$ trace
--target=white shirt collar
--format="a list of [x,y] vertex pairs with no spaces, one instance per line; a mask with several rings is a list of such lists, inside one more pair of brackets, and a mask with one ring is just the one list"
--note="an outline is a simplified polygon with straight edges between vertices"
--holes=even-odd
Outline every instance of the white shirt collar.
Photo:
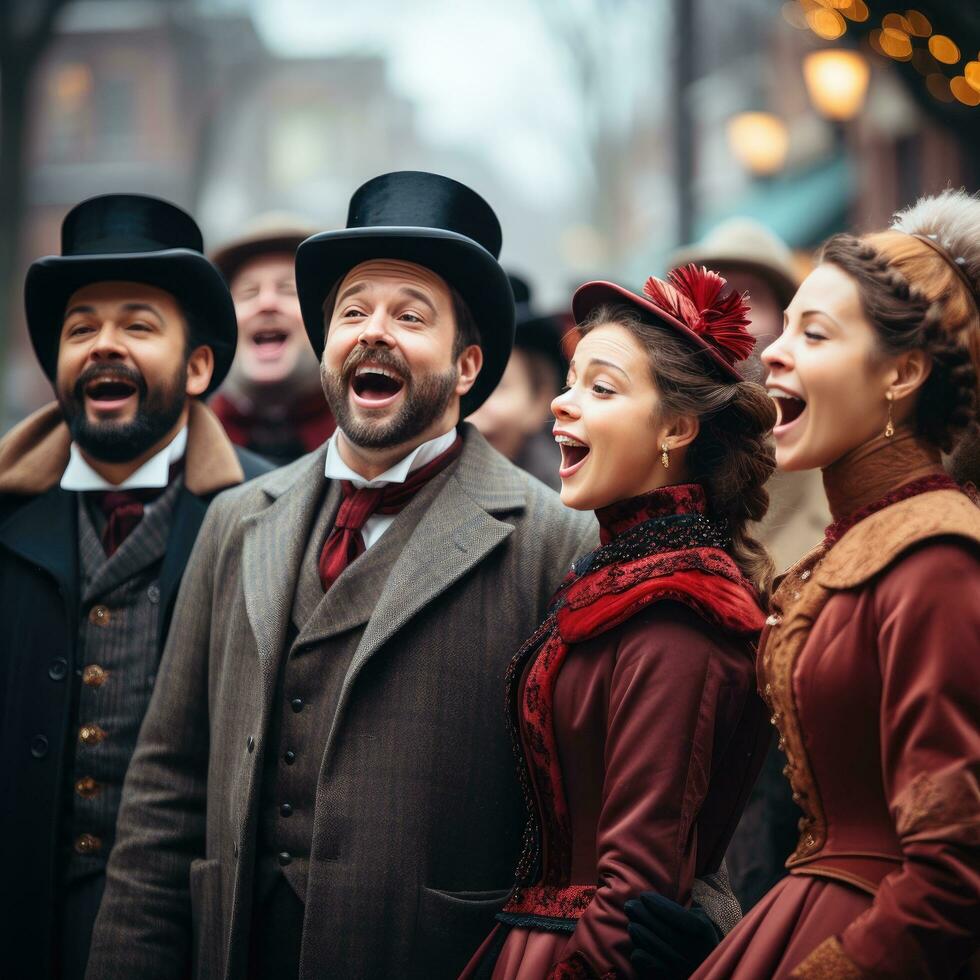
[[164,488],[169,484],[170,466],[184,456],[187,444],[188,432],[186,424],[169,444],[148,460],[119,485],[112,484],[95,471],[85,459],[74,442],[70,445],[70,459],[59,484],[63,489],[71,491],[109,491]]
[[329,439],[325,465],[325,477],[329,479],[350,481],[356,488],[375,488],[394,483],[404,483],[410,473],[432,461],[452,446],[458,436],[455,428],[446,433],[421,444],[400,461],[374,479],[369,481],[348,466],[341,458],[337,443],[340,430],[336,431]]

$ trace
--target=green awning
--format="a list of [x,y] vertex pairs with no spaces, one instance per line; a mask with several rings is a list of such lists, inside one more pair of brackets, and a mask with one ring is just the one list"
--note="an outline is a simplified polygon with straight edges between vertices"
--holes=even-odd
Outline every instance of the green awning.
[[846,156],[839,156],[818,166],[755,183],[750,191],[731,205],[701,217],[696,223],[696,238],[700,238],[722,221],[739,216],[753,219],[766,226],[793,248],[807,248],[815,246],[834,233],[845,230],[849,223],[849,209],[856,187],[854,169]]

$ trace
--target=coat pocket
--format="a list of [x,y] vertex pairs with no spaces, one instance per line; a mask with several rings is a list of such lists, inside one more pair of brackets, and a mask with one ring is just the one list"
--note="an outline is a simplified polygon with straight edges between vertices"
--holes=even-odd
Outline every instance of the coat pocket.
[[196,859],[191,862],[189,874],[189,888],[192,924],[193,960],[192,976],[201,980],[222,976],[222,965],[220,961],[221,938],[223,934],[220,896],[221,882],[221,867],[218,859]]
[[494,917],[508,897],[510,890],[446,892],[422,886],[419,890],[418,914],[412,976],[451,980],[455,979],[494,926]]

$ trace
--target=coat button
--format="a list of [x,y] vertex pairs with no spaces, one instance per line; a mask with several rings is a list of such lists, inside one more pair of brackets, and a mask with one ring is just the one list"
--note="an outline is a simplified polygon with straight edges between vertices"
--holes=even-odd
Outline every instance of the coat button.
[[102,843],[101,839],[94,835],[87,833],[83,833],[76,838],[74,842],[74,850],[81,855],[87,855],[96,853],[101,849]]
[[296,758],[296,753],[291,750],[285,750],[283,758],[287,765],[292,765]]
[[150,602],[154,604],[158,603],[160,599],[160,588],[155,584],[151,584],[147,589],[147,597]]
[[302,709],[304,704],[302,698],[295,698],[290,701],[291,710],[295,713],[299,713]]
[[90,664],[85,666],[82,672],[82,680],[85,685],[91,687],[99,687],[104,683],[107,678],[108,673],[104,668],[97,664]]
[[282,817],[289,817],[293,814],[293,809],[291,805],[287,803],[285,803],[280,806],[280,813]]
[[99,793],[101,789],[100,785],[92,776],[87,776],[80,779],[75,782],[75,790],[77,794],[84,799],[90,799]]
[[111,618],[110,610],[105,606],[100,604],[95,606],[90,610],[89,617],[89,621],[95,625],[101,626],[105,626],[109,625]]
[[278,862],[280,866],[284,867],[290,864],[292,860],[292,857],[289,852],[283,851],[278,853]]
[[252,735],[248,735],[246,741],[246,747],[248,752],[250,753],[254,752],[255,744],[255,740]]
[[78,738],[81,743],[89,746],[99,744],[107,738],[107,733],[97,725],[83,725],[79,730]]
[[48,751],[48,741],[45,736],[40,734],[33,737],[30,744],[30,749],[32,756],[39,759],[45,757]]
[[55,681],[61,681],[68,675],[68,663],[66,659],[58,657],[52,660],[49,666],[48,673],[50,678]]

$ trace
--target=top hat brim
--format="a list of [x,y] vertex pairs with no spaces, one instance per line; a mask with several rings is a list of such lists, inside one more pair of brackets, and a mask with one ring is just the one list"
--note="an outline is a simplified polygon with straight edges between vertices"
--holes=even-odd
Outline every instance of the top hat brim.
[[583,284],[575,293],[572,300],[572,310],[575,321],[580,324],[595,310],[605,305],[625,303],[637,309],[647,319],[652,319],[676,331],[689,340],[699,350],[704,352],[715,366],[723,371],[726,380],[735,381],[744,380],[738,370],[710,345],[683,323],[645,298],[611,282],[597,281]]
[[296,256],[296,283],[307,333],[318,358],[322,358],[325,341],[325,323],[331,315],[322,309],[327,296],[349,271],[365,261],[388,259],[404,261],[424,267],[437,274],[459,293],[469,308],[480,334],[483,354],[483,366],[473,386],[461,401],[461,417],[467,417],[483,403],[500,381],[514,344],[514,301],[507,275],[489,252],[470,238],[444,229],[400,227],[354,228],[320,233],[301,243]]
[[41,367],[51,381],[55,381],[62,324],[67,303],[73,293],[87,284],[111,281],[134,282],[157,287],[171,293],[185,311],[194,312],[199,334],[194,340],[213,349],[214,369],[206,394],[216,390],[227,375],[234,357],[237,340],[237,324],[233,303],[220,273],[204,256],[190,249],[176,248],[151,252],[69,256],[48,256],[35,261],[28,270],[25,285],[25,310],[30,337]]

